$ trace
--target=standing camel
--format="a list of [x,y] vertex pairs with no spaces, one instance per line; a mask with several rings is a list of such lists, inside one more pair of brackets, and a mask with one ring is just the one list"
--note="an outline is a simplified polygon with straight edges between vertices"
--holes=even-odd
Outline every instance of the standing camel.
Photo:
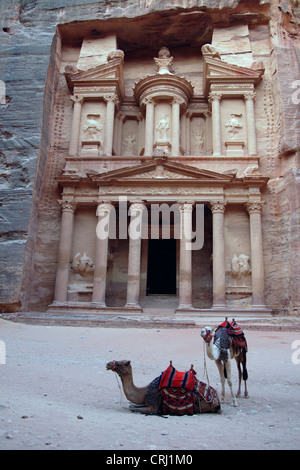
[[[221,402],[224,403],[225,397],[225,381],[226,377],[231,393],[233,407],[238,405],[237,404],[232,387],[231,370],[231,358],[236,360],[239,376],[239,385],[236,397],[240,397],[241,391],[241,379],[243,378],[245,387],[244,396],[246,398],[248,397],[247,384],[248,374],[246,365],[247,343],[242,331],[239,335],[241,339],[230,335],[230,331],[234,332],[233,327],[237,326],[234,321],[230,324],[226,321],[214,330],[211,326],[207,326],[201,330],[201,336],[206,343],[206,347],[207,355],[210,359],[215,361],[219,371],[222,388],[221,397]],[[243,369],[241,371],[241,364]]]

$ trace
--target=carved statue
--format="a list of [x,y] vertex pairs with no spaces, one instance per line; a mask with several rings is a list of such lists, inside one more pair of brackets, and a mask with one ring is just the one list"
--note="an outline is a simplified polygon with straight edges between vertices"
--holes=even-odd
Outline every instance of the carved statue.
[[203,55],[210,55],[215,58],[219,58],[220,60],[220,54],[216,48],[212,45],[210,44],[206,44],[201,47],[201,51]]
[[135,135],[129,135],[129,136],[125,138],[126,146],[125,150],[124,155],[135,155],[136,153],[136,139]]
[[94,272],[94,265],[91,259],[87,256],[86,252],[82,255],[78,252],[74,257],[71,266],[72,270],[77,274],[79,274],[84,277],[88,276]]
[[167,141],[169,140],[168,133],[170,127],[170,123],[167,115],[163,116],[156,127],[156,129],[159,135],[159,141]]
[[238,278],[250,274],[251,272],[249,261],[250,260],[249,256],[245,255],[246,254],[241,254],[238,256],[235,254],[232,259],[231,264],[231,273],[233,277]]
[[87,121],[85,125],[83,127],[83,132],[85,135],[85,139],[88,141],[96,141],[101,139],[102,135],[102,127],[99,121],[101,117],[100,114],[88,114],[87,117]]
[[204,133],[203,129],[201,129],[196,132],[195,131],[193,132],[194,150],[195,154],[200,153],[204,150]]
[[233,113],[229,116],[231,116],[227,123],[226,122],[225,126],[228,130],[228,133],[230,133],[232,139],[239,131],[239,129],[243,128],[243,125],[239,122],[239,118],[243,117],[242,116],[242,114],[237,114]]

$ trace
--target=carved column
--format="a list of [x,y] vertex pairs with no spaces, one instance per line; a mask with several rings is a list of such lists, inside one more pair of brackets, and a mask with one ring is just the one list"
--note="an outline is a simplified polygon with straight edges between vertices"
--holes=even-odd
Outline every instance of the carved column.
[[213,307],[223,307],[226,305],[225,298],[225,251],[224,228],[224,215],[226,202],[218,201],[210,204],[213,216]]
[[179,309],[192,307],[192,250],[187,249],[191,242],[192,234],[192,219],[193,203],[179,203],[180,213],[180,262],[179,285]]
[[248,141],[248,149],[249,155],[257,155],[256,136],[255,121],[254,106],[255,92],[249,92],[244,95],[246,108],[247,129]]
[[107,156],[111,156],[112,154],[113,136],[114,124],[115,104],[117,100],[116,96],[114,95],[107,95],[103,97],[106,102],[106,124],[105,131],[104,150],[104,154]]
[[147,156],[152,156],[153,152],[153,144],[154,122],[154,101],[151,99],[146,98],[148,99],[145,99],[146,107],[146,114],[145,135],[145,150],[144,155]]
[[69,154],[75,156],[77,155],[78,151],[78,143],[80,132],[81,117],[83,98],[78,96],[72,96],[71,99],[73,102],[73,110],[72,123],[70,140],[69,147]]
[[172,132],[171,151],[171,155],[174,156],[179,156],[180,154],[180,147],[179,149],[180,143],[180,105],[182,102],[181,98],[174,97],[172,103]]
[[97,230],[96,248],[94,268],[94,276],[93,287],[92,302],[95,303],[101,307],[106,307],[105,299],[106,289],[107,265],[108,251],[109,229],[109,218],[110,214],[113,209],[113,205],[109,203],[100,203],[97,208],[96,214],[98,218],[98,224],[105,219],[105,229],[101,226],[102,230]]
[[132,203],[130,207],[129,212],[131,218],[130,222],[129,239],[128,271],[127,292],[127,298],[126,307],[140,308],[139,302],[140,292],[141,249],[142,231],[142,218],[145,205],[141,202],[136,203]]
[[120,156],[121,154],[122,156],[122,152],[123,132],[123,125],[125,118],[124,114],[120,112],[118,112],[116,117],[117,117],[116,123],[117,121],[117,126],[115,138],[115,147],[116,155]]
[[145,124],[144,119],[142,113],[139,113],[137,117],[138,125],[138,134],[139,132],[138,139],[138,148],[137,152],[139,156],[143,148],[144,138],[144,130]]
[[213,156],[217,156],[221,155],[221,131],[220,108],[220,102],[223,95],[219,92],[210,92],[210,98],[212,109],[212,132]]
[[262,237],[261,214],[263,202],[255,202],[253,203],[247,203],[246,206],[249,213],[250,221],[250,232],[251,254],[252,285],[252,306],[265,306],[264,276],[263,251]]
[[190,112],[186,112],[186,155],[190,155],[191,153],[191,119],[192,115]]
[[60,238],[58,250],[58,261],[54,297],[54,301],[61,302],[67,301],[67,291],[69,275],[69,267],[73,234],[74,213],[75,209],[75,202],[72,200],[63,200],[58,202],[60,203],[62,208],[61,227]]

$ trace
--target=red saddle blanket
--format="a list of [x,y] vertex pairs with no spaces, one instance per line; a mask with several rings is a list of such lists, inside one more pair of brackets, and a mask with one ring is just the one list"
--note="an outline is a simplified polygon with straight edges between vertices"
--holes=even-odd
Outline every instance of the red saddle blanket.
[[238,324],[233,319],[231,323],[230,324],[227,320],[220,324],[216,330],[217,332],[218,328],[227,328],[228,332],[228,334],[232,339],[232,343],[234,347],[239,348],[245,348],[247,351],[247,342],[243,331]]
[[205,383],[196,379],[196,372],[192,368],[186,372],[178,372],[171,364],[161,375],[159,378],[159,387],[162,398],[162,409],[164,414],[178,415],[182,415],[186,414],[191,415],[195,413],[195,403],[198,403],[198,399],[203,399],[213,407],[213,401],[216,396],[216,390]]
[[175,369],[171,364],[162,374],[159,386],[159,389],[165,388],[182,388],[190,390],[193,390],[196,382],[197,381],[196,376],[196,372],[192,369],[186,372],[180,372]]

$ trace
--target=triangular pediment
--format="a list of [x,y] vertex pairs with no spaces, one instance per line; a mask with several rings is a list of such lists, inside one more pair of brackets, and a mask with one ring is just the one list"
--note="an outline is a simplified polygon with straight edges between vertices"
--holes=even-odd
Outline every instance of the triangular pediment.
[[223,61],[220,58],[206,57],[204,59],[204,73],[203,77],[204,81],[204,91],[207,95],[209,88],[209,86],[214,83],[222,83],[226,84],[231,83],[245,83],[253,85],[257,85],[260,81],[264,71],[263,69],[254,69],[240,66]]
[[187,165],[178,163],[174,161],[170,160],[155,159],[135,166],[127,167],[96,175],[87,173],[94,182],[106,184],[111,183],[127,183],[131,182],[135,184],[139,182],[143,183],[147,182],[156,183],[163,182],[172,183],[177,183],[181,181],[208,184],[225,184],[230,182],[235,177],[232,175],[226,175],[206,170],[200,169]]
[[73,90],[74,87],[79,86],[91,86],[103,83],[109,81],[123,81],[123,62],[121,58],[114,58],[108,62],[87,70],[85,71],[65,72],[65,75],[69,88]]

